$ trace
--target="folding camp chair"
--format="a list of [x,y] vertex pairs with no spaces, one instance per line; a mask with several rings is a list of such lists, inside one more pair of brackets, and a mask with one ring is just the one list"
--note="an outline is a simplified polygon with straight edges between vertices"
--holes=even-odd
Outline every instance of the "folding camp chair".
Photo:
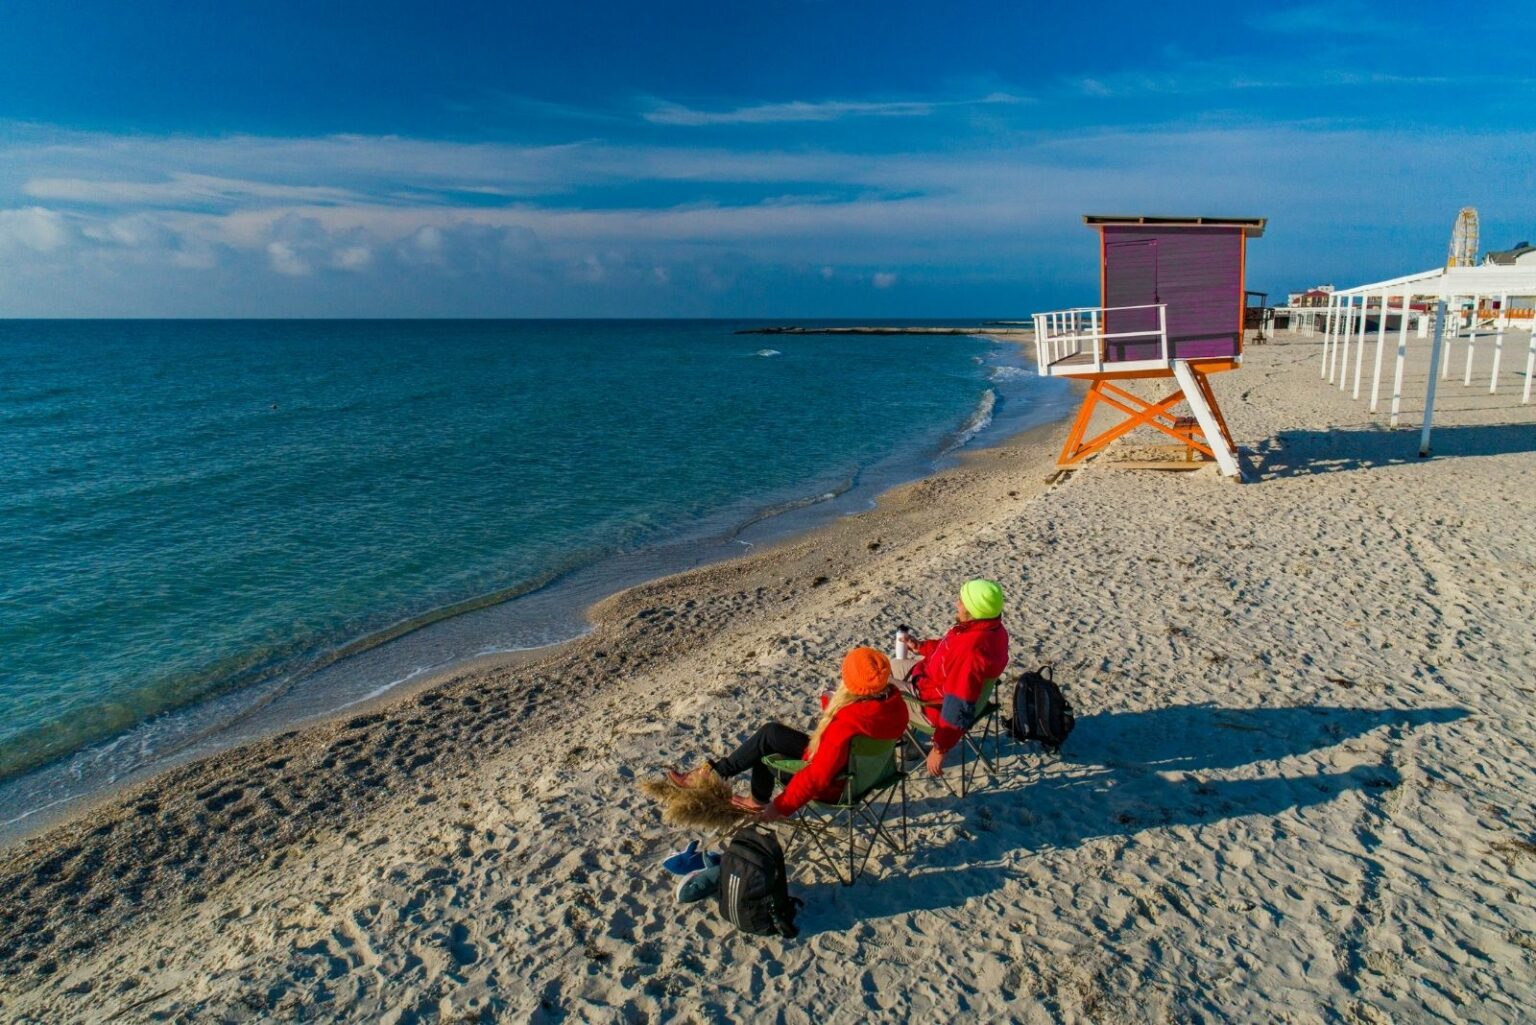
[[[960,770],[960,786],[957,796],[965,796],[974,785],[980,772],[985,771],[990,780],[996,777],[996,765],[1001,753],[1001,733],[998,716],[999,706],[993,699],[999,678],[984,680],[976,705],[977,711],[970,727],[962,736],[959,748],[961,757]],[[920,710],[912,707],[909,722],[904,740],[925,752],[931,745],[935,727]],[[954,794],[956,788],[944,777],[939,777]],[[922,708],[939,707],[939,702],[925,702]],[[990,759],[985,750],[990,742],[992,753]]]
[[[884,842],[891,850],[902,854],[907,848],[907,813],[906,772],[900,767],[896,753],[897,740],[878,740],[867,737],[852,738],[842,794],[836,802],[810,801],[798,815],[786,821],[790,834],[784,846],[786,855],[802,840],[807,840],[812,859],[838,877],[844,886],[851,886],[862,874],[877,843]],[[784,779],[807,766],[806,761],[768,756],[761,761]],[[899,791],[901,803],[901,840],[899,844],[884,822]],[[855,837],[858,825],[869,828],[869,836],[861,851]],[[846,873],[842,868],[839,848],[846,841]]]

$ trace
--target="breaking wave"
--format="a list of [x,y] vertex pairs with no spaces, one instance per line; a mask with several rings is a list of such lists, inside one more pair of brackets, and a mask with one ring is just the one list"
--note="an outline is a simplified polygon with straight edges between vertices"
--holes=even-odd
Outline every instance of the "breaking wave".
[[946,454],[961,448],[989,426],[992,421],[997,396],[995,391],[989,388],[985,391],[968,419],[956,433],[952,441],[942,450]]

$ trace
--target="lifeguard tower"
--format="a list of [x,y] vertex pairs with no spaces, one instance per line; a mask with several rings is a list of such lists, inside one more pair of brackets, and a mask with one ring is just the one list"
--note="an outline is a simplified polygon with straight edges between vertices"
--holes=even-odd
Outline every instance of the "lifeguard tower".
[[[1100,233],[1101,306],[1034,314],[1038,372],[1043,376],[1080,378],[1092,381],[1058,460],[1059,467],[1071,468],[1139,426],[1151,426],[1215,460],[1223,476],[1239,477],[1235,448],[1207,379],[1210,374],[1235,369],[1241,364],[1246,307],[1244,272],[1247,239],[1261,236],[1267,219],[1086,215],[1083,222]],[[1149,403],[1113,382],[1140,378],[1173,378],[1179,387],[1163,398]],[[1101,405],[1122,414],[1123,419],[1092,437],[1085,437],[1094,414]],[[1181,401],[1187,402],[1194,417],[1179,417],[1173,412]]]

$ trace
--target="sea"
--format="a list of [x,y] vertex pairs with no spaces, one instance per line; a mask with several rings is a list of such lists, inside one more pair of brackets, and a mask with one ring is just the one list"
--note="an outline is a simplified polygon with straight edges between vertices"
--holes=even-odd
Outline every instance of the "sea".
[[869,507],[882,489],[927,474],[959,453],[1068,414],[1072,401],[1064,382],[1036,377],[1019,346],[974,335],[738,334],[761,323],[741,321],[0,321],[0,840],[23,833],[74,801],[162,768],[373,699],[400,685],[474,657],[553,644],[585,630],[584,607],[626,585],[718,559]]

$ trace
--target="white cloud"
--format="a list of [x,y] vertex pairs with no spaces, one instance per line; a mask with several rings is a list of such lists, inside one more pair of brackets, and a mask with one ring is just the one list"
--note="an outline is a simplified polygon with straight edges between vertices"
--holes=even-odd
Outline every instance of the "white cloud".
[[709,111],[660,100],[641,116],[653,124],[684,126],[707,126],[741,124],[772,124],[837,121],[852,117],[925,117],[943,109],[979,105],[1011,105],[1030,102],[1027,98],[996,92],[979,98],[962,100],[915,100],[859,101],[838,100],[777,102],[748,105],[725,110]]
[[350,190],[330,187],[300,186],[225,178],[198,174],[174,173],[162,181],[97,180],[78,178],[38,178],[27,181],[22,188],[23,193],[34,198],[89,205],[175,207],[193,205],[227,205],[252,200],[272,200],[294,203],[348,202],[361,198]]
[[273,241],[265,247],[272,269],[283,275],[292,276],[303,276],[310,273],[310,265],[297,252],[294,247],[287,243]]
[[[86,292],[104,313],[109,287],[147,306],[160,296],[164,313],[233,311],[260,316],[259,302],[356,302],[352,312],[485,312],[624,315],[624,301],[676,303],[676,307],[637,306],[649,313],[732,313],[724,304],[749,292],[765,304],[775,272],[829,283],[817,295],[920,295],[953,274],[1040,283],[1093,262],[1077,215],[1091,211],[1271,216],[1272,234],[1252,249],[1258,266],[1286,246],[1307,277],[1365,277],[1342,253],[1417,266],[1419,224],[1437,252],[1468,180],[1476,180],[1490,238],[1500,217],[1514,240],[1536,219],[1530,170],[1522,155],[1536,148],[1531,132],[1459,133],[1426,150],[1416,132],[1371,131],[1320,123],[996,134],[930,151],[867,153],[828,148],[795,152],[597,143],[534,148],[386,138],[218,139],[88,136],[0,147],[0,207],[0,252],[53,258],[11,260],[0,280],[0,300],[8,310],[78,311]],[[85,190],[42,207],[15,202],[18,189],[42,181],[157,183],[138,207]],[[284,279],[346,274],[346,288],[294,290]],[[524,305],[488,306],[513,294],[531,296]],[[273,306],[272,313],[333,311]],[[219,202],[184,203],[194,193]]]
[[51,253],[63,248],[69,240],[69,233],[63,217],[55,211],[40,207],[0,210],[0,251],[25,249],[37,253]]
[[332,254],[330,265],[338,269],[353,271],[362,271],[367,269],[373,264],[374,256],[372,250],[365,246],[347,246]]

